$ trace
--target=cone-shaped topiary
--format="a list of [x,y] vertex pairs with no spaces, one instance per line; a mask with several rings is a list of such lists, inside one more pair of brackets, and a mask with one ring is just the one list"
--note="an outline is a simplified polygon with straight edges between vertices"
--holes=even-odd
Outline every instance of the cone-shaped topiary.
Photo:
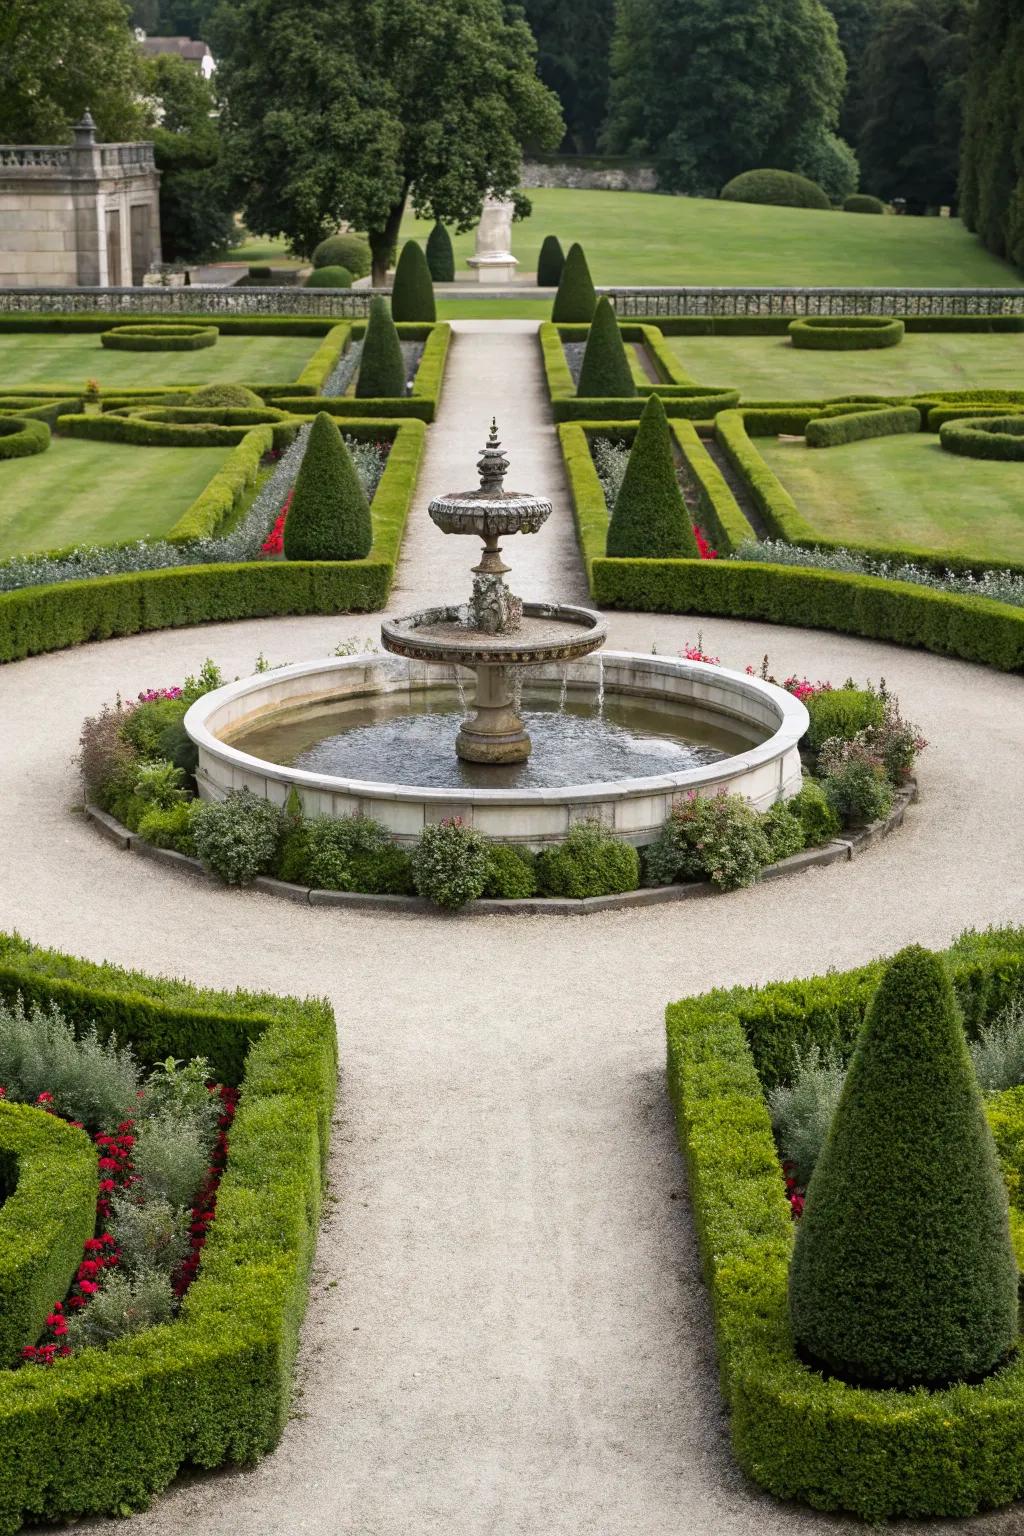
[[416,241],[410,240],[403,246],[395,272],[391,299],[393,319],[397,322],[435,322],[436,312],[431,275],[423,250]]
[[347,448],[334,421],[322,411],[313,422],[284,526],[283,545],[287,560],[362,560],[369,554],[372,542],[372,524],[369,503]]
[[587,339],[577,390],[580,397],[611,397],[618,398],[635,396],[637,391],[613,306],[608,297],[602,297],[597,301]]
[[589,323],[592,318],[597,301],[597,297],[583,250],[577,242],[570,247],[559,281],[558,289],[553,303],[552,320],[556,323]]
[[677,476],[668,421],[660,397],[651,394],[642,413],[625,473],[610,520],[607,538],[607,556],[625,558],[697,558],[699,553]]
[[399,337],[386,300],[378,295],[371,302],[355,393],[358,398],[375,398],[405,395],[406,370]]
[[828,1136],[810,1182],[804,1214],[797,1229],[789,1292],[794,1339],[803,1356],[850,1382],[892,1387],[933,1386],[980,1376],[995,1367],[1014,1345],[1017,1334],[1017,1270],[1009,1235],[1006,1192],[948,977],[939,958],[915,945],[901,951],[888,966],[866,1016]]
[[426,248],[426,261],[431,276],[434,282],[450,283],[455,281],[455,266],[454,253],[450,236],[446,227],[439,220],[434,225],[428,237]]
[[559,284],[565,264],[565,255],[558,238],[553,235],[547,235],[542,243],[537,264],[537,286],[554,287]]

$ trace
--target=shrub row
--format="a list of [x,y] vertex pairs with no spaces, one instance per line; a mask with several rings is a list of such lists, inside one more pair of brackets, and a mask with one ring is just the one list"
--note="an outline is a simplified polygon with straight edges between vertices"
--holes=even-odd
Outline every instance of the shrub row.
[[[774,1495],[830,1510],[847,1510],[873,1522],[892,1517],[967,1516],[980,1509],[1009,1502],[1024,1493],[1024,1359],[1018,1358],[979,1385],[903,1394],[856,1388],[808,1369],[795,1357],[789,1323],[786,1286],[794,1233],[763,1090],[792,1068],[794,1052],[814,1042],[822,1049],[849,1048],[880,975],[879,964],[849,973],[743,991],[714,992],[668,1007],[668,1081],[689,1178],[695,1224],[714,1313],[721,1377],[736,1459],[745,1472]],[[966,935],[948,955],[952,976],[969,1034],[993,1017],[999,1006],[1024,990],[1024,932]]]
[[50,446],[50,430],[45,421],[24,416],[0,415],[0,460],[32,456],[43,452]]
[[653,327],[636,325],[621,327],[624,341],[643,340],[663,380],[655,384],[648,381],[634,358],[630,362],[639,393],[622,399],[578,397],[564,353],[563,340],[584,340],[589,327],[545,322],[538,329],[550,401],[555,421],[637,421],[648,394],[655,393],[661,395],[667,416],[701,421],[721,410],[739,403],[739,391],[697,385],[684,373]]
[[970,421],[959,419],[945,422],[939,429],[940,442],[943,449],[962,456],[989,460],[1024,461],[1024,415],[997,416],[990,416]]
[[9,1369],[18,1362],[23,1347],[36,1344],[55,1300],[64,1296],[82,1258],[83,1244],[95,1231],[98,1173],[95,1147],[85,1133],[33,1106],[0,1103],[0,1173],[5,1197],[0,1212],[0,1369]]
[[81,961],[6,936],[0,939],[0,993],[9,1000],[20,991],[28,1002],[58,1003],[77,1028],[96,1022],[102,1034],[112,1029],[147,1064],[205,1053],[215,1076],[242,1088],[231,1133],[229,1157],[198,1276],[190,1288],[178,1320],[62,1362],[58,1369],[8,1372],[0,1376],[0,1415],[5,1453],[0,1471],[0,1532],[14,1533],[25,1519],[61,1520],[137,1507],[170,1482],[180,1467],[249,1463],[275,1446],[287,1419],[299,1326],[304,1311],[323,1190],[325,1157],[336,1082],[336,1027],[326,1002],[238,992],[219,993]]
[[915,406],[905,406],[848,412],[812,419],[808,423],[804,432],[808,448],[825,448],[882,436],[919,432],[921,425],[921,413]]
[[[768,315],[677,316],[666,315],[657,317],[657,326],[665,336],[758,335],[787,335],[793,316],[776,314]],[[958,332],[999,333],[1024,331],[1024,315],[905,315],[900,317],[906,332]]]
[[74,414],[59,417],[57,426],[60,435],[95,441],[122,443],[145,447],[225,447],[239,444],[257,424],[267,424],[273,447],[284,448],[293,440],[300,424],[285,410],[267,407],[260,411],[246,412],[170,406],[121,407],[98,415]]
[[787,329],[793,346],[802,349],[844,351],[882,349],[898,345],[904,337],[904,323],[900,319],[878,316],[850,316],[846,317],[811,317],[793,320]]
[[98,333],[110,331],[111,327],[144,322],[147,327],[177,327],[186,324],[204,326],[215,325],[220,334],[255,335],[325,336],[338,324],[333,318],[319,317],[248,315],[218,315],[214,318],[199,314],[146,314],[133,320],[126,312],[64,313],[55,312],[43,314],[19,313],[0,313],[0,333]]
[[216,343],[219,333],[217,327],[210,325],[165,324],[161,325],[126,325],[104,332],[100,337],[102,348],[129,351],[194,351],[211,347]]
[[261,462],[272,445],[272,428],[262,425],[248,430],[204,488],[171,528],[166,538],[171,542],[180,543],[196,539],[211,537],[220,532],[256,483]]
[[981,417],[985,418],[990,417],[998,411],[1000,415],[1017,415],[1024,414],[1024,405],[1014,405],[1008,406],[1000,402],[994,402],[987,406],[977,406],[933,405],[928,408],[926,418],[926,429],[937,433],[942,425],[947,422]]

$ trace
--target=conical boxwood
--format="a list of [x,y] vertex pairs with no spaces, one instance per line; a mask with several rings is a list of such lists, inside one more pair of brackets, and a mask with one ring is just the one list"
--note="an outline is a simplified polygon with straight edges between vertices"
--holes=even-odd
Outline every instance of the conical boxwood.
[[372,542],[372,524],[369,503],[347,448],[334,421],[327,413],[322,412],[314,419],[284,526],[283,543],[285,557],[289,560],[362,560],[369,554]]
[[397,322],[434,322],[437,317],[430,271],[423,250],[415,240],[409,240],[403,246],[395,272],[391,298],[392,317]]
[[556,287],[560,282],[566,259],[559,239],[553,235],[547,235],[542,243],[537,261],[537,285],[543,287]]
[[576,394],[582,397],[622,397],[635,396],[637,392],[613,305],[607,297],[601,297],[597,302],[587,340]]
[[590,323],[594,312],[597,297],[583,250],[577,242],[570,247],[562,272],[552,310],[552,320],[556,323]]
[[406,370],[399,337],[386,299],[378,295],[371,302],[355,393],[358,398],[375,398],[405,395]]
[[611,516],[607,538],[607,556],[623,558],[697,558],[699,553],[677,476],[669,426],[660,396],[650,395],[641,416],[626,470]]
[[439,221],[434,224],[426,243],[426,260],[429,272],[434,282],[450,283],[455,281],[455,264],[453,247],[447,228]]
[[805,1358],[850,1382],[889,1387],[936,1386],[980,1376],[998,1364],[1014,1345],[1017,1333],[1017,1270],[1009,1236],[1006,1192],[949,980],[939,957],[913,945],[899,953],[886,970],[865,1019],[827,1139],[811,1179],[790,1272],[789,1301],[795,1343]]

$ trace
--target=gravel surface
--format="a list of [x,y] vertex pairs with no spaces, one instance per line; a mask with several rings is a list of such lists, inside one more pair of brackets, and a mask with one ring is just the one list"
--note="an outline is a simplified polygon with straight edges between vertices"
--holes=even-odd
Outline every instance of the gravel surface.
[[[944,946],[963,926],[1024,921],[1020,804],[1024,788],[1022,681],[920,653],[804,631],[704,620],[703,646],[729,665],[757,664],[767,648],[775,674],[886,679],[932,743],[921,764],[921,799],[900,831],[853,862],[710,901],[566,919],[383,915],[301,906],[217,887],[118,852],[70,810],[77,794],[72,759],[81,717],[115,695],[176,682],[212,654],[230,676],[248,672],[261,648],[272,663],[308,659],[377,632],[373,616],[255,622],[145,635],[29,660],[2,670],[0,925],[70,952],[210,984],[328,995],[339,1019],[342,1067],[329,1196],[299,1360],[295,1410],[278,1452],[253,1470],[183,1479],[129,1527],[140,1536],[283,1536],[291,1532],[360,1536],[774,1536],[859,1529],[765,1497],[734,1470],[718,1388],[712,1335],[664,1082],[663,1014],[667,1001],[718,984],[749,983],[850,966],[914,940]],[[556,493],[563,512],[530,544],[533,576],[567,561],[565,495],[539,424],[527,422],[526,488]],[[612,615],[609,646],[670,653],[698,637],[696,621],[652,615]],[[484,393],[438,483],[435,426],[422,495],[466,481],[493,402]],[[1021,1531],[1019,1508],[958,1527],[997,1536]],[[403,609],[423,542],[405,544]],[[444,571],[428,561],[417,600]],[[430,545],[457,546],[459,572],[467,551],[432,530]],[[525,580],[523,596],[548,596],[547,583]],[[470,362],[462,327],[452,357]],[[520,424],[509,419],[505,437],[515,448]]]

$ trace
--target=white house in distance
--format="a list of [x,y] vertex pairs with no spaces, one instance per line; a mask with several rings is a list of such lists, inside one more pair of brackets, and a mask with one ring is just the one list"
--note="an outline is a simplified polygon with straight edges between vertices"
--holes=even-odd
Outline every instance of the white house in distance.
[[184,59],[193,65],[208,81],[217,66],[207,43],[182,36],[149,36],[139,27],[135,32],[143,56],[152,57],[167,54],[175,55]]

